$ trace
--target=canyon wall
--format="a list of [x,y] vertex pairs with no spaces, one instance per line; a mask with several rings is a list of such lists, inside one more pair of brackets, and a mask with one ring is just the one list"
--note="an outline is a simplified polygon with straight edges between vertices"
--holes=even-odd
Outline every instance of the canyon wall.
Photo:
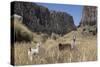
[[12,10],[11,15],[15,14],[19,15],[23,17],[23,24],[25,24],[31,31],[36,32],[40,32],[50,34],[54,33],[63,35],[73,30],[76,30],[76,27],[73,20],[73,17],[69,14],[65,12],[56,11],[50,10],[47,8],[43,6],[41,6],[35,3],[27,2],[17,2],[19,1],[15,2],[17,1],[13,2],[12,1],[11,6]]

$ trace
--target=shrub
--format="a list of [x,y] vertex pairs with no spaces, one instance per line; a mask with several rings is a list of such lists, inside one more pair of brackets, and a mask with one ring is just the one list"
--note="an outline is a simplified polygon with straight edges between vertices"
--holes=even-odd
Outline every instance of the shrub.
[[40,40],[44,43],[49,37],[49,35],[47,34],[41,34],[42,40]]
[[18,22],[14,22],[14,37],[15,37],[14,41],[23,41],[28,42],[32,40],[33,39],[33,35],[31,31],[23,24]]

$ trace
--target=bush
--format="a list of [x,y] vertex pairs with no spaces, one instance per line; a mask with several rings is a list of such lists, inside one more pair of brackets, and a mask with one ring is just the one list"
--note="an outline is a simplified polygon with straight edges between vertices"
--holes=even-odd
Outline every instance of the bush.
[[58,34],[52,33],[51,36],[52,39],[56,40],[59,36]]
[[31,31],[26,27],[25,26],[24,24],[18,22],[14,22],[14,34],[15,40],[13,41],[23,41],[28,42],[32,40],[33,39],[33,35]]
[[41,34],[42,40],[40,40],[44,43],[49,37],[49,35],[47,34]]

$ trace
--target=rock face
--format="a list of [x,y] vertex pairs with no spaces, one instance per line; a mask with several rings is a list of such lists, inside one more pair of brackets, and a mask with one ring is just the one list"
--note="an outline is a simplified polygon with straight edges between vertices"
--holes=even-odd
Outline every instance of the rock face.
[[97,24],[97,7],[93,6],[84,6],[81,20],[80,25],[81,26],[86,26],[87,25],[92,26]]
[[52,32],[55,31],[55,33],[59,33],[57,34],[63,33],[64,34],[70,32],[68,31],[76,30],[76,28],[74,24],[73,17],[68,14],[64,12],[62,12],[50,11],[51,22],[51,26]]
[[62,34],[63,35],[73,30],[76,30],[76,26],[74,24],[73,17],[70,15],[64,12],[61,12],[51,11],[47,8],[36,4],[35,3],[27,2],[20,2],[16,1],[18,2],[12,2],[11,5],[12,11],[11,15],[15,14],[19,15],[23,17],[23,22],[28,28],[34,32],[40,32],[50,34],[54,33],[58,34]]
[[90,36],[90,33],[94,35],[96,35],[97,31],[97,7],[95,6],[84,6],[81,20],[79,27],[82,27],[83,28],[83,32],[82,30],[83,34],[85,32],[89,34]]

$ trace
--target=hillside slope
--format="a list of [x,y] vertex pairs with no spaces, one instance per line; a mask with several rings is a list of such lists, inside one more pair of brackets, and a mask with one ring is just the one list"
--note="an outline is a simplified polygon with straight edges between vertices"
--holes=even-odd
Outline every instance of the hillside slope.
[[[55,40],[51,38],[47,38],[43,43],[42,41],[42,44],[39,50],[39,54],[35,56],[33,54],[33,59],[34,59],[33,61],[29,61],[27,54],[27,51],[29,47],[33,47],[33,49],[36,45],[36,42],[41,41],[41,39],[45,39],[43,37],[37,34],[33,33],[33,36],[35,36],[33,42],[31,43],[15,43],[15,65],[26,64],[44,64],[59,63],[74,62],[89,61],[96,61],[97,59],[97,41],[96,36],[93,36],[85,37],[82,35],[81,34],[80,29],[76,30],[78,31],[73,31],[69,33],[62,37],[59,37]],[[71,43],[73,35],[73,33],[76,34],[76,43],[77,47],[76,45],[77,48],[72,50],[69,50],[69,48],[64,49],[63,51],[59,51],[58,46],[59,43],[68,44],[66,43]]]

